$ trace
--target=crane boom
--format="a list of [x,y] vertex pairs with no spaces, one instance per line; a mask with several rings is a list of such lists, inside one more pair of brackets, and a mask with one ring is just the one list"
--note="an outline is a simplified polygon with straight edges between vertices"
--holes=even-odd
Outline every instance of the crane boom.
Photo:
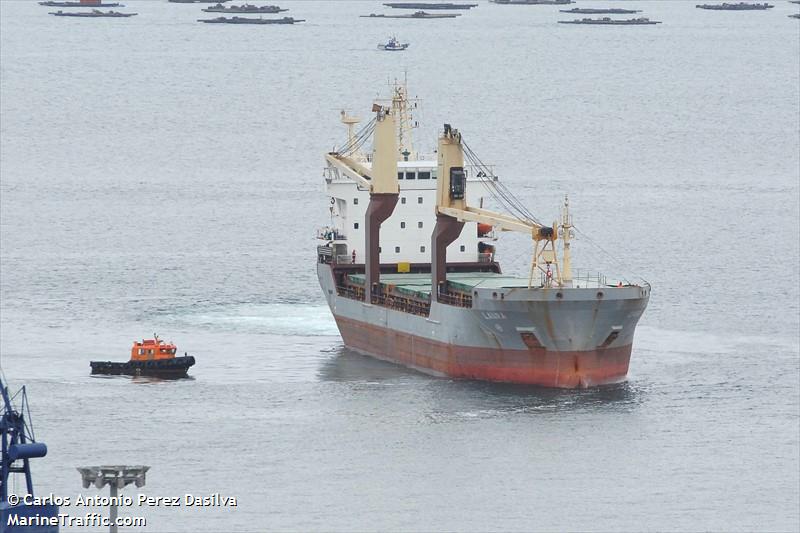
[[326,161],[354,181],[361,187],[367,189],[372,193],[379,194],[399,194],[399,186],[397,182],[397,146],[394,117],[389,109],[376,104],[372,107],[376,115],[376,120],[373,141],[373,150],[371,168],[347,155],[336,152],[331,152],[325,155]]
[[369,169],[358,162],[348,157],[334,152],[325,155],[325,159],[329,164],[337,169],[358,184],[358,186],[367,189],[371,188],[370,180],[371,178]]
[[461,228],[455,226],[456,223],[475,222],[487,224],[502,231],[512,231],[529,234],[534,244],[529,281],[529,287],[533,284],[534,273],[538,270],[545,274],[548,284],[552,279],[551,264],[555,266],[555,280],[560,287],[562,283],[561,270],[558,263],[555,242],[558,238],[557,223],[550,227],[544,226],[532,221],[485,209],[469,206],[466,195],[466,176],[461,133],[449,124],[445,124],[443,133],[440,137],[438,146],[439,158],[439,182],[437,186],[437,226],[434,231],[442,242],[434,238],[432,268],[434,272],[432,290],[434,295],[446,289],[446,266],[444,262],[442,250],[449,243],[444,236],[456,238]]

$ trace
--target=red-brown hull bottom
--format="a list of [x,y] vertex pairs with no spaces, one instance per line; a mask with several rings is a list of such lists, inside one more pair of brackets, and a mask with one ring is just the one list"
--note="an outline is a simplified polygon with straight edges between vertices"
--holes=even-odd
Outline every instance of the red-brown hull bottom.
[[457,346],[336,316],[337,325],[346,345],[380,359],[401,364],[429,374],[458,378],[534,385],[563,388],[579,388],[620,382],[626,378],[630,362],[631,345],[587,351],[550,351],[543,348],[533,348],[526,350],[513,350]]

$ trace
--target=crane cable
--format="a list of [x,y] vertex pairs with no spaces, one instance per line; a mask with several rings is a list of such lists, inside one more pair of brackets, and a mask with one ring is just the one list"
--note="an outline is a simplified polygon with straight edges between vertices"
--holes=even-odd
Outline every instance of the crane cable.
[[374,116],[366,125],[359,130],[353,138],[348,140],[346,144],[337,150],[338,154],[346,156],[350,155],[362,147],[367,140],[371,137],[378,119]]
[[[469,146],[465,146],[468,160],[482,170],[477,177],[482,178],[482,183],[489,186],[490,192],[494,191],[493,195],[514,217],[523,222],[529,223],[534,222],[539,223],[532,214],[513,194],[506,186],[495,179],[487,179],[490,177],[494,178],[493,174],[487,165],[486,166]],[[497,199],[498,194],[503,200]]]
[[[510,214],[522,222],[529,223],[534,223],[544,226],[520,200],[501,182],[497,178],[491,170],[477,155],[462,138],[463,152],[468,162],[479,170],[476,176],[498,204],[508,210]],[[604,254],[619,266],[623,267],[635,276],[646,282],[643,276],[636,272],[625,262],[605,249],[588,235],[573,224],[571,227],[586,241]]]
[[464,148],[464,154],[471,165],[479,169],[477,176],[486,189],[498,203],[502,206],[513,216],[522,222],[544,226],[544,224],[534,216],[532,212],[501,182],[497,178],[491,170],[477,155],[462,138],[462,144]]

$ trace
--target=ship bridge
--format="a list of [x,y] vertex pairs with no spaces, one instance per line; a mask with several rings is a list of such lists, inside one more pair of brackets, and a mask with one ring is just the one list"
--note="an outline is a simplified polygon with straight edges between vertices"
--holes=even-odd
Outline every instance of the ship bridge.
[[[398,205],[394,212],[382,225],[380,256],[380,263],[428,263],[430,259],[430,236],[436,221],[435,209],[437,182],[437,161],[433,159],[397,161],[397,175],[400,194]],[[360,186],[333,166],[327,166],[324,172],[326,192],[330,197],[329,208],[330,224],[318,231],[318,236],[335,247],[338,262],[362,262],[365,254],[366,237],[363,223],[369,201],[369,191]],[[453,262],[491,262],[493,253],[493,243],[497,238],[492,228],[480,227],[475,222],[466,224],[459,238],[447,248],[447,260]],[[467,193],[482,205],[485,189],[481,183],[482,177],[476,177],[480,169],[467,167]],[[364,162],[365,168],[371,168],[371,162]]]

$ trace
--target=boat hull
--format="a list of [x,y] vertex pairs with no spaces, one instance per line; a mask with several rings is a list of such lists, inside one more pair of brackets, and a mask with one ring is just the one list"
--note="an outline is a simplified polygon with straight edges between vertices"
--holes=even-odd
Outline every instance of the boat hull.
[[168,359],[141,361],[116,362],[106,361],[93,361],[90,363],[92,375],[117,375],[144,376],[166,378],[177,378],[186,377],[189,368],[195,364],[195,359],[192,355]]
[[305,21],[305,19],[294,19],[290,18],[276,19],[251,19],[243,18],[225,19],[224,17],[220,19],[198,19],[198,22],[213,24],[229,24],[252,25],[289,25]]
[[583,388],[620,382],[625,380],[628,372],[632,345],[586,351],[551,351],[544,348],[535,348],[523,350],[461,346],[445,343],[341,317],[335,316],[336,322],[346,346],[375,358],[404,365],[430,375],[455,378],[534,385],[558,388]]
[[655,25],[662,23],[659,21],[637,21],[635,22],[631,21],[627,21],[614,20],[610,21],[557,21],[562,24],[587,25]]
[[318,265],[318,276],[345,345],[370,356],[404,365],[432,375],[563,388],[581,388],[625,381],[628,372],[635,328],[649,301],[649,286],[551,289],[475,289],[471,308],[432,302],[429,316],[401,311],[339,295],[332,272],[327,265]]

